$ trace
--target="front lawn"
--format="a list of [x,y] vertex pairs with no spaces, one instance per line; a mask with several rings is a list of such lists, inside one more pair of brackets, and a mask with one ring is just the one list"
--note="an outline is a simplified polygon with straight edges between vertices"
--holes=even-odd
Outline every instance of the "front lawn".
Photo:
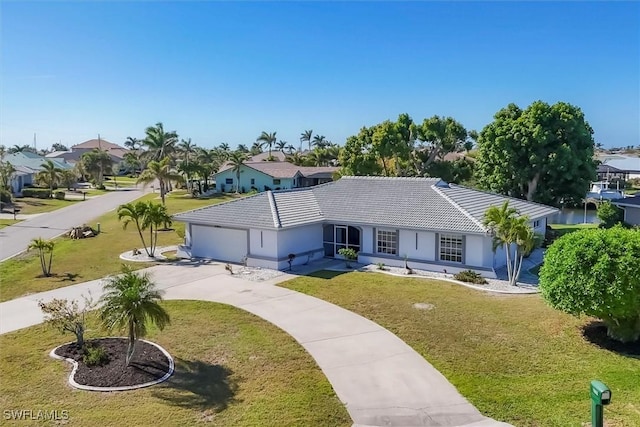
[[6,219],[0,219],[0,229],[20,222],[20,220]]
[[[353,311],[378,323],[404,340],[442,373],[484,414],[517,426],[563,427],[583,425],[590,420],[589,382],[599,378],[613,390],[612,404],[605,407],[605,420],[612,426],[640,426],[640,360],[604,350],[582,338],[582,328],[590,319],[577,319],[549,308],[538,295],[520,296],[501,296],[469,289],[453,284],[432,280],[395,277],[377,273],[341,273],[321,272],[309,277],[302,277],[286,282],[282,286],[315,296]],[[413,308],[413,303],[429,303],[436,306],[433,310],[418,310]]]
[[14,201],[15,206],[20,210],[19,214],[36,214],[50,212],[79,202],[76,200],[61,200],[53,198],[47,199],[25,197],[23,198],[16,198]]
[[[68,411],[70,426],[174,426],[203,424],[217,426],[350,426],[351,420],[329,383],[310,355],[286,333],[262,319],[236,308],[216,303],[188,301],[167,301],[163,304],[171,316],[173,323],[161,332],[151,328],[148,338],[164,347],[176,361],[176,372],[166,383],[134,391],[105,393],[74,390],[66,383],[71,367],[65,362],[48,357],[49,350],[73,338],[41,325],[0,336],[0,406],[5,410],[34,409]],[[92,327],[88,338],[105,335]],[[19,425],[42,425],[42,422],[26,420]]]
[[[57,238],[53,256],[52,272],[56,276],[47,278],[41,276],[41,269],[37,252],[28,252],[6,261],[0,263],[0,302],[15,298],[31,293],[40,292],[100,278],[119,271],[122,264],[119,254],[137,248],[141,248],[141,244],[135,225],[131,224],[125,231],[122,227],[122,223],[118,221],[116,211],[112,211],[88,223],[95,228],[97,223],[101,223],[101,233],[93,238],[74,240],[65,237]],[[167,197],[167,208],[171,214],[233,199],[230,195],[207,199],[193,199],[189,197]],[[159,233],[158,246],[175,245],[183,242],[182,234],[184,230],[184,223],[175,223],[172,230]],[[139,199],[160,201],[158,194],[148,194]],[[137,269],[153,265],[148,263],[131,263],[132,268]]]

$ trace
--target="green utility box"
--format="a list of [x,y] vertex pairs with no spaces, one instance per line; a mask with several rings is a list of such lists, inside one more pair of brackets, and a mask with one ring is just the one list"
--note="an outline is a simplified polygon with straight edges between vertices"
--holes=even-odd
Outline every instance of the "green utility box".
[[600,381],[595,380],[591,381],[590,394],[592,405],[592,427],[603,427],[603,405],[607,405],[610,404],[611,398],[611,390],[603,383]]

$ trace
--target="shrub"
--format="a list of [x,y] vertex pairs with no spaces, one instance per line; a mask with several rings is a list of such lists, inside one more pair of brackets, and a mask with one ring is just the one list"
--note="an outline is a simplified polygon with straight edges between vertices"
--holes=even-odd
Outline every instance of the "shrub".
[[0,188],[0,202],[5,203],[11,203],[12,199],[12,197],[11,192],[6,189],[2,188],[1,190]]
[[103,365],[109,361],[108,355],[104,348],[99,346],[87,345],[83,356],[83,361],[86,365],[90,367]]
[[57,191],[54,193],[54,197],[59,200],[64,200],[65,198],[65,192],[63,191]]
[[483,276],[476,272],[471,270],[464,270],[454,275],[454,279],[464,282],[478,284],[487,284],[486,280]]
[[640,239],[640,235],[637,231],[617,226],[609,229],[586,229],[567,234],[555,241],[547,250],[539,275],[541,294],[548,304],[557,309],[576,316],[585,315],[600,318],[608,328],[608,334],[611,338],[624,342],[632,342],[640,339]]
[[597,210],[597,216],[600,221],[600,226],[604,228],[610,228],[623,220],[623,211],[609,201],[605,201],[600,204]]
[[385,270],[385,264],[381,262],[376,264],[378,270]]
[[37,188],[27,188],[23,189],[22,194],[25,197],[31,197],[35,198],[46,199],[51,197],[51,190],[47,189]]
[[344,257],[346,261],[346,266],[350,268],[350,261],[354,261],[357,260],[358,255],[356,251],[352,248],[343,248],[338,250],[338,254]]

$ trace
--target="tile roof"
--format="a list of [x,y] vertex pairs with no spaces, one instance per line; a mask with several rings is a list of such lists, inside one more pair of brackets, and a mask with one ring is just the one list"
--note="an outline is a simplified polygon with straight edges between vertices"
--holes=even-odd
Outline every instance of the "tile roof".
[[72,146],[71,149],[91,149],[98,148],[103,150],[114,149],[126,149],[118,145],[110,142],[104,139],[91,139],[78,144]]
[[622,171],[633,172],[640,172],[640,157],[624,156],[619,157],[621,158],[612,158],[604,160],[604,164],[618,169]]
[[4,160],[16,167],[20,166],[27,167],[38,172],[42,169],[42,165],[47,160],[51,160],[59,169],[70,169],[74,166],[60,159],[48,158],[32,153],[18,152],[16,153],[5,155]]
[[[274,178],[293,178],[299,172],[306,177],[331,177],[333,173],[340,168],[334,167],[311,167],[297,166],[288,162],[271,162],[262,161],[258,162],[244,162],[245,166],[256,170]],[[227,164],[222,167],[218,173],[231,169],[231,164]]]
[[482,224],[483,214],[489,206],[500,205],[506,200],[522,214],[534,219],[556,214],[559,210],[547,206],[449,184],[436,178],[344,177],[339,180],[319,186],[261,193],[257,195],[178,214],[173,217],[177,221],[226,226],[236,226],[275,229],[327,221],[378,226],[471,233],[486,233],[486,229]]

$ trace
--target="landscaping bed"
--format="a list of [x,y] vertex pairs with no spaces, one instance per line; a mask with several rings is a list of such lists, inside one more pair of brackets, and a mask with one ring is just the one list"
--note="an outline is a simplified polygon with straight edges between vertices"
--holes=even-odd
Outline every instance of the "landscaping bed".
[[135,386],[158,380],[170,372],[170,362],[166,355],[157,347],[144,341],[137,341],[136,350],[128,367],[126,363],[126,354],[129,341],[125,338],[102,338],[89,341],[85,345],[94,348],[98,347],[104,349],[107,359],[106,363],[95,366],[87,366],[83,359],[85,354],[75,343],[66,344],[55,349],[54,353],[59,356],[74,360],[77,364],[77,368],[72,378],[80,385],[99,387],[112,387]]

